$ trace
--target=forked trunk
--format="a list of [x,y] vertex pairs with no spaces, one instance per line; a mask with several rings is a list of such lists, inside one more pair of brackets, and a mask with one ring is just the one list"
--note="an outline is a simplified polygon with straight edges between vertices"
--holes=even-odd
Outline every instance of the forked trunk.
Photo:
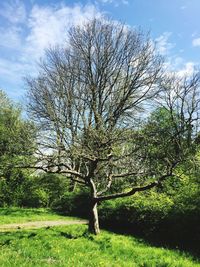
[[97,202],[93,201],[92,201],[90,209],[89,222],[89,232],[94,234],[96,235],[100,233],[99,223],[98,214],[97,206]]

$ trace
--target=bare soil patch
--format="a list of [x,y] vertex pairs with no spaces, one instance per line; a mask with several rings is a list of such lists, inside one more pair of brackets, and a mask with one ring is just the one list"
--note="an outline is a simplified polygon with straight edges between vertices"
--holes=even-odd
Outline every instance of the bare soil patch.
[[48,227],[64,225],[82,224],[86,224],[89,222],[86,220],[58,220],[54,221],[37,221],[22,223],[16,223],[10,224],[0,225],[0,231],[12,230],[27,229],[37,228]]

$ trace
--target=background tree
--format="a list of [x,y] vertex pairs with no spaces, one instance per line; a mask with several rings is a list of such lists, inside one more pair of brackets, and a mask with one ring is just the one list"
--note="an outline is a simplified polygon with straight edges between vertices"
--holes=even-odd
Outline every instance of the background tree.
[[[29,160],[33,153],[33,146],[34,142],[35,130],[33,124],[27,120],[23,119],[21,113],[21,108],[13,103],[1,89],[0,94],[0,205],[6,204],[8,205],[16,203],[18,196],[22,193],[19,185],[23,183],[25,178],[22,170],[16,168],[19,162],[23,161],[24,162],[29,161]],[[17,188],[20,190],[17,192]]]
[[[72,27],[68,33],[69,41],[64,49],[56,48],[48,51],[45,59],[41,64],[39,77],[27,79],[29,103],[28,108],[31,116],[40,129],[40,135],[38,141],[40,149],[37,156],[37,167],[47,172],[60,173],[65,175],[72,180],[89,188],[90,192],[90,211],[89,230],[95,233],[99,233],[99,226],[97,210],[97,205],[100,201],[133,195],[137,192],[146,190],[156,186],[168,177],[172,176],[174,167],[178,164],[179,160],[165,160],[165,166],[155,168],[155,161],[159,161],[159,155],[155,158],[152,166],[152,155],[146,147],[141,129],[144,125],[140,122],[147,113],[150,101],[156,98],[161,89],[164,89],[164,84],[172,92],[174,88],[166,81],[161,83],[163,77],[162,66],[162,58],[156,54],[151,40],[140,31],[133,30],[120,24],[105,20],[93,20],[79,27]],[[191,88],[198,87],[199,80],[197,78]],[[172,108],[175,113],[176,104]],[[122,186],[112,186],[120,183]]]

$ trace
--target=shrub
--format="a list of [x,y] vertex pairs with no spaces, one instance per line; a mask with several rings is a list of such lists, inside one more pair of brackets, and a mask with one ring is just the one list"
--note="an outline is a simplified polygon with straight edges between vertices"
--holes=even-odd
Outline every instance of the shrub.
[[56,211],[62,212],[63,213],[67,215],[72,215],[84,217],[87,217],[88,215],[89,199],[87,191],[80,191],[76,193],[72,192],[65,192],[63,196],[59,199],[53,203],[52,208]]

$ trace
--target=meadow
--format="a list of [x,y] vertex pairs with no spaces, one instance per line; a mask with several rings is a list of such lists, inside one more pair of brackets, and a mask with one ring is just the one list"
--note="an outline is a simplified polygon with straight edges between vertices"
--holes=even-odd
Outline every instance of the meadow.
[[[190,255],[176,250],[171,250],[164,248],[151,246],[143,240],[129,235],[126,236],[102,230],[100,235],[96,236],[87,233],[87,225],[71,225],[67,226],[48,227],[37,229],[21,229],[14,231],[4,232],[0,232],[0,267],[30,267],[34,266],[41,267],[49,266],[84,267],[90,267],[94,266],[99,267],[150,267],[187,267],[200,266],[200,263]],[[37,220],[59,220],[64,217],[43,209],[19,209],[17,208],[7,209],[2,208],[0,211],[0,220],[2,225],[2,219],[4,223],[25,222]],[[65,217],[66,220],[73,220],[74,218]]]

